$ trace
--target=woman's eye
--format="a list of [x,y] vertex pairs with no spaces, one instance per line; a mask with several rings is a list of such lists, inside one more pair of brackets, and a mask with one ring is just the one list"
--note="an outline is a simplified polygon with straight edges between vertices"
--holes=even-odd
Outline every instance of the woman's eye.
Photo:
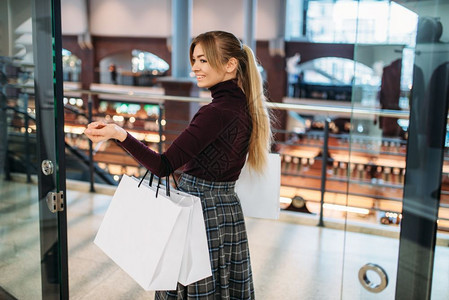
[[201,63],[205,63],[208,62],[204,59],[201,59],[200,61]]

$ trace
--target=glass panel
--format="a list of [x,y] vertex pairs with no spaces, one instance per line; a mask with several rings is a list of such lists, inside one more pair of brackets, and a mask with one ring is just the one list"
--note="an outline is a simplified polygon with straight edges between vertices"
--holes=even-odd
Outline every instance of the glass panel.
[[[436,1],[406,1],[394,7],[400,14],[391,13],[385,28],[396,27],[395,39],[399,43],[380,45],[366,40],[367,35],[363,32],[363,26],[359,26],[354,56],[356,61],[372,67],[379,72],[380,84],[366,84],[361,80],[356,63],[352,99],[353,113],[351,119],[351,132],[346,205],[348,209],[363,206],[368,210],[364,219],[372,224],[367,232],[378,236],[362,235],[350,232],[351,225],[357,217],[348,212],[346,216],[345,250],[342,293],[343,299],[398,299],[443,299],[449,294],[449,290],[446,284],[449,264],[447,242],[448,220],[447,165],[448,157],[446,132],[447,124],[449,68],[449,35],[444,33],[443,27],[448,21],[449,4]],[[358,13],[360,22],[363,12],[362,8],[365,1],[360,1]]]
[[37,152],[35,110],[33,90],[34,69],[32,27],[32,5],[30,0],[20,0],[18,1],[0,1],[0,8],[0,79],[0,98],[2,110],[0,110],[0,189],[1,198],[0,211],[0,299],[9,299],[8,294],[18,299],[42,299],[40,237],[39,225],[38,188],[36,184]]
[[[61,288],[61,282],[66,280],[67,264],[61,263],[61,259],[66,259],[66,230],[59,224],[65,224],[65,213],[52,213],[47,205],[47,194],[65,190],[64,166],[57,165],[63,160],[64,144],[55,138],[63,135],[63,127],[58,125],[60,106],[55,100],[59,95],[62,105],[62,83],[52,77],[62,78],[62,61],[56,38],[60,25],[54,16],[59,16],[58,5],[50,0],[36,2],[28,0],[0,1],[0,102],[1,106],[0,115],[0,190],[1,197],[0,206],[0,275],[0,299],[51,299],[68,298],[66,284]],[[44,160],[48,161],[45,175],[41,167]],[[57,149],[62,149],[62,153],[58,153]],[[61,85],[59,90],[57,84]]]
[[[412,33],[415,38],[418,17],[413,11],[388,1],[360,1],[357,10],[357,22],[356,41],[354,53],[354,78],[352,88],[352,109],[347,176],[348,181],[346,200],[344,263],[342,283],[342,299],[395,299],[399,248],[400,226],[402,215],[402,203],[407,147],[407,133],[409,114],[409,99],[416,69],[414,63],[415,39],[410,38]],[[365,233],[352,232],[351,227],[364,222]],[[381,28],[384,32],[382,41],[377,33]],[[366,13],[369,6],[372,16]],[[401,30],[402,26],[407,26],[408,30]],[[369,19],[375,27],[369,26]],[[344,158],[333,157],[340,161]]]

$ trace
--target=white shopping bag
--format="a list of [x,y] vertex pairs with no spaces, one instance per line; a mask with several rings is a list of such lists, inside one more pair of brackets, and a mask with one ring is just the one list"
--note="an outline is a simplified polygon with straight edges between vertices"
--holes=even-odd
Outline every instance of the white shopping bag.
[[[189,227],[190,229],[187,234],[186,241],[186,245],[183,254],[182,264],[180,274],[178,281],[184,285],[188,285],[201,279],[208,277],[212,275],[210,264],[210,259],[206,229],[205,231],[204,219],[202,210],[201,201],[196,201],[192,210]],[[205,268],[206,265],[210,267]]]
[[281,164],[280,155],[276,153],[268,153],[268,160],[266,168],[262,173],[258,173],[250,169],[246,163],[243,168],[235,187],[236,192],[240,200],[244,216],[251,217],[273,219],[278,219],[280,210],[280,188]]
[[[175,290],[179,280],[186,250],[188,236],[200,236],[201,244],[208,251],[206,234],[200,199],[188,194],[171,191],[171,197],[165,196],[165,190],[160,190],[157,198],[155,189],[143,184],[139,188],[137,179],[124,175],[116,191],[96,236],[94,243],[143,288],[147,290]],[[201,278],[196,277],[188,284],[212,275],[208,253],[206,254],[207,262],[203,260],[193,262],[195,268],[203,270]],[[203,227],[195,228],[188,225],[194,222],[201,223]],[[196,221],[192,220],[193,216],[200,219]],[[193,212],[199,209],[201,214]]]

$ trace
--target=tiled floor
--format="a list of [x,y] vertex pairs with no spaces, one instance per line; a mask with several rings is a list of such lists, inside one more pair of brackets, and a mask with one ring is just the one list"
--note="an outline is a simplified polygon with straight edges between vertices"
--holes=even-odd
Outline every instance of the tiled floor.
[[[247,226],[257,299],[317,299],[394,299],[398,244],[398,240],[394,233],[383,232],[377,227],[361,227],[356,224],[345,227],[352,230],[365,232],[351,232],[331,227],[343,227],[336,222],[326,222],[327,228],[316,227],[316,217],[308,217],[296,213],[282,212],[280,220],[275,221],[254,219],[247,219]],[[153,292],[146,292],[101,252],[92,242],[111,198],[112,190],[98,188],[95,194],[87,193],[85,185],[77,186],[72,182],[67,185],[71,188],[67,193],[70,299],[152,299]],[[19,299],[40,299],[36,291],[40,290],[39,238],[36,205],[26,199],[35,199],[36,190],[34,185],[15,184],[0,186],[2,193],[0,207],[0,285]],[[449,247],[438,246],[436,252],[435,271],[432,299],[449,299]],[[361,286],[358,279],[358,271],[365,263],[376,263],[384,268],[389,278],[389,284],[385,290],[377,294],[370,293]],[[375,282],[377,278],[371,274],[370,278]]]

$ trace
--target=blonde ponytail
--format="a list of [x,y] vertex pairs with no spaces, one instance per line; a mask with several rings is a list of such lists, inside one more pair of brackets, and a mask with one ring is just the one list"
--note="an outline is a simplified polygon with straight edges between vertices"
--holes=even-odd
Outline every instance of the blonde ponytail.
[[228,32],[220,31],[211,31],[198,35],[192,42],[190,48],[190,60],[193,65],[193,53],[196,45],[201,44],[207,58],[212,68],[219,70],[232,58],[237,59],[239,63],[237,69],[237,80],[239,85],[242,89],[246,96],[250,115],[252,122],[252,130],[249,143],[248,158],[248,163],[252,170],[258,172],[262,172],[266,166],[268,153],[270,149],[272,138],[271,125],[269,112],[266,105],[266,98],[264,94],[263,82],[261,77],[253,51],[247,45],[242,45],[241,41],[232,34]]
[[250,47],[243,45],[243,48],[246,53],[248,59],[247,82],[242,85],[248,89],[244,91],[247,97],[249,111],[252,121],[252,131],[249,144],[248,159],[249,166],[256,172],[262,172],[267,162],[267,157],[270,150],[272,139],[271,127],[269,113],[266,104],[266,98],[264,93],[263,82],[260,72],[259,72],[254,54]]

